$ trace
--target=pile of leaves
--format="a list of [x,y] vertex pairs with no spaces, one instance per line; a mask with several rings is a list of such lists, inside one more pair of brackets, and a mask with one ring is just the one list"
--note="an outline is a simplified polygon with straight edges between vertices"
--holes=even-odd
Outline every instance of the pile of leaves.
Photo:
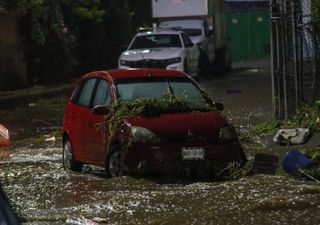
[[296,127],[305,127],[309,128],[312,132],[320,132],[320,100],[317,100],[313,106],[306,105],[302,105],[297,111],[292,120],[287,122],[285,125],[289,128]]
[[195,107],[191,106],[190,102],[187,97],[177,97],[169,92],[160,98],[143,98],[137,99],[132,102],[115,102],[111,104],[109,108],[111,112],[105,117],[106,130],[109,135],[109,144],[113,139],[119,127],[121,127],[124,121],[138,116],[143,117],[158,117],[162,114],[167,113],[204,112],[211,112],[218,111],[214,105],[208,103],[201,107]]
[[309,128],[311,132],[315,133],[320,132],[320,99],[312,105],[306,105],[308,104],[301,105],[291,119],[287,121],[283,121],[273,118],[269,120],[256,125],[252,129],[247,132],[242,133],[240,139],[245,142],[251,142],[263,135],[274,135],[279,129],[286,128]]

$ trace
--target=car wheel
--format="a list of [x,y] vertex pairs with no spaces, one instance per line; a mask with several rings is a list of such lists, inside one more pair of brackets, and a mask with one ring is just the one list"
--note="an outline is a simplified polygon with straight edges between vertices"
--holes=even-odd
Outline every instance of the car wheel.
[[198,76],[208,79],[210,76],[210,64],[208,55],[202,50],[201,49],[200,54],[198,60]]
[[126,156],[125,152],[119,149],[115,149],[108,154],[106,162],[106,169],[107,177],[119,177],[124,176],[128,174],[128,170],[126,160]]
[[79,162],[74,159],[73,151],[71,143],[69,139],[66,139],[63,145],[63,155],[62,157],[63,161],[63,165],[64,169],[68,170],[77,171],[81,171],[83,166],[82,163]]
[[184,72],[188,74],[189,70],[188,72],[188,63],[186,58],[184,61],[184,65],[183,66]]
[[217,49],[216,54],[215,67],[217,75],[224,75],[226,72],[226,53],[224,48],[222,48],[218,50]]

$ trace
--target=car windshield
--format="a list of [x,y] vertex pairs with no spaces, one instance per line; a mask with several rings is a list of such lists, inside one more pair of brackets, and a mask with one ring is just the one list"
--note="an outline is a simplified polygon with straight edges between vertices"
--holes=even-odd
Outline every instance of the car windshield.
[[156,77],[149,77],[147,78],[121,79],[117,80],[116,82],[118,98],[121,101],[128,102],[132,102],[137,99],[146,98],[160,98],[167,94],[169,89],[173,95],[177,97],[183,97],[190,108],[194,109],[198,109],[203,108],[208,104],[208,102],[199,89],[187,78],[172,78]]
[[201,29],[193,28],[194,29],[190,28],[188,29],[186,28],[181,29],[190,36],[198,36],[202,35],[202,31]]
[[179,35],[175,34],[151,34],[149,35],[137,36],[129,48],[129,50],[136,49],[156,48],[182,48],[181,40],[180,39]]

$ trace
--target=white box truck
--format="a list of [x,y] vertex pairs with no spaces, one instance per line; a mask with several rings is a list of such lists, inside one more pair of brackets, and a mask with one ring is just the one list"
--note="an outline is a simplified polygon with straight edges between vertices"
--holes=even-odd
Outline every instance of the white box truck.
[[179,29],[185,31],[190,37],[194,44],[199,46],[201,54],[199,61],[199,70],[200,75],[207,76],[214,74],[224,74],[230,67],[230,59],[229,55],[228,44],[225,27],[224,0],[152,0],[152,12],[153,18],[157,19],[158,25],[161,28],[166,29]]

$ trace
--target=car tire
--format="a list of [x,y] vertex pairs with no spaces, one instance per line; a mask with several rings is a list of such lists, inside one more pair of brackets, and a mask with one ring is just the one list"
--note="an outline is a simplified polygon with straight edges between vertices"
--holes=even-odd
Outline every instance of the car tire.
[[202,50],[200,50],[200,54],[198,60],[198,75],[199,77],[209,79],[210,75],[210,64],[208,55]]
[[188,65],[187,59],[184,59],[183,69],[185,73],[189,74],[188,71],[189,73],[188,68],[189,70]]
[[215,67],[215,71],[217,75],[223,75],[225,74],[227,69],[226,66],[226,52],[224,48],[221,48],[216,51]]
[[106,162],[106,174],[108,178],[119,177],[124,176],[128,174],[128,169],[126,161],[126,156],[125,151],[122,150],[118,148],[111,148],[111,150],[107,157]]
[[81,171],[82,169],[83,164],[75,160],[74,156],[73,151],[72,145],[69,139],[68,138],[64,141],[63,146],[63,151],[62,155],[63,165],[64,169],[68,170],[77,171]]

